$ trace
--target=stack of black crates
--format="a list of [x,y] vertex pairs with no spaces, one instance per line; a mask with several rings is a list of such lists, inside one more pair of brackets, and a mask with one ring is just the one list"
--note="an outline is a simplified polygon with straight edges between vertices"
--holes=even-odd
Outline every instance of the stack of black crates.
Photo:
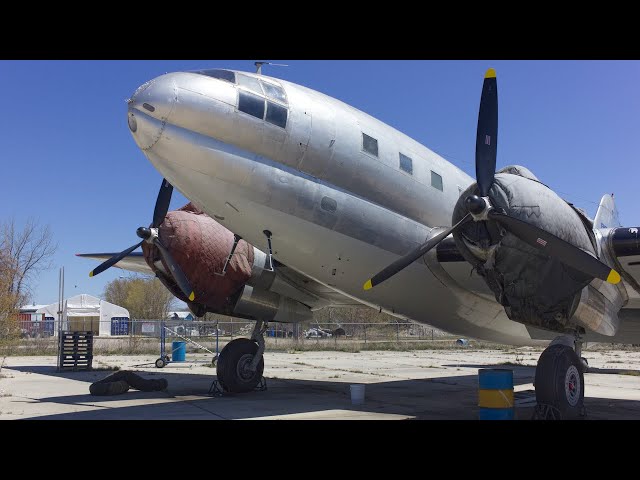
[[59,370],[64,371],[92,370],[93,348],[93,332],[77,331],[60,331],[59,366]]

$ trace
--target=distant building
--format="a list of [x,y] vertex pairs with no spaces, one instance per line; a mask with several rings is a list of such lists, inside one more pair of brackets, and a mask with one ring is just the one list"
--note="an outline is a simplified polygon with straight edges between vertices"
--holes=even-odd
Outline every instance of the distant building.
[[[46,314],[42,312],[38,313],[38,309],[39,311],[48,305],[36,304],[20,306],[18,317],[20,324],[21,332],[21,336],[26,337],[30,337],[53,336],[55,328],[54,322],[58,315],[52,316],[50,313]],[[57,311],[57,303],[56,307],[55,311]]]
[[167,318],[171,320],[176,320],[193,321],[195,318],[191,312],[189,311],[173,311],[168,313],[168,317]]
[[[130,327],[130,316],[127,309],[87,294],[79,294],[65,300],[62,312],[62,330],[79,331],[91,331],[98,336],[128,335]],[[23,336],[31,337],[56,335],[58,330],[58,314],[59,304],[58,302],[48,305],[27,305],[20,308],[19,318],[21,325],[21,331]]]

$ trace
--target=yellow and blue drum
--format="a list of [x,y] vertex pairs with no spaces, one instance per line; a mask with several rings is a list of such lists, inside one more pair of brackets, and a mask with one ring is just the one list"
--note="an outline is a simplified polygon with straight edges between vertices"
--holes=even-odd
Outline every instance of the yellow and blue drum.
[[478,403],[480,420],[512,420],[514,417],[513,371],[508,369],[479,369],[479,398]]

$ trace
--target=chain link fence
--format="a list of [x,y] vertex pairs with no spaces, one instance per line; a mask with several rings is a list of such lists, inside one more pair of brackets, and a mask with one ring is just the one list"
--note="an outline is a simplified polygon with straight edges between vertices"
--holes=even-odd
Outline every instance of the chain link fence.
[[[226,322],[217,321],[151,320],[131,320],[127,318],[114,318],[108,321],[101,321],[91,318],[79,317],[63,321],[61,326],[57,320],[43,320],[39,321],[23,320],[18,322],[20,339],[35,339],[57,336],[58,330],[83,331],[91,331],[98,337],[117,337],[130,336],[159,338],[162,327],[166,327],[181,335],[198,338],[216,336],[234,338],[240,336],[250,336],[256,322],[235,320]],[[388,340],[435,340],[447,335],[443,332],[428,326],[401,322],[393,323],[353,322],[354,323],[269,324],[264,338],[295,338],[301,340],[316,340],[332,338],[348,338],[365,341]]]
[[[19,340],[13,343],[17,350],[27,354],[55,354],[58,330],[85,331],[95,332],[95,353],[150,353],[159,352],[163,328],[165,345],[169,351],[173,341],[187,341],[187,352],[199,351],[198,344],[212,351],[220,351],[229,341],[239,337],[250,337],[256,323],[252,321],[232,320],[228,321],[142,320],[131,320],[127,318],[113,318],[107,321],[100,321],[96,318],[71,317],[60,325],[57,320],[19,320]],[[412,344],[418,348],[421,343],[430,345],[436,343],[455,344],[456,338],[428,326],[402,322],[388,323],[359,322],[349,323],[321,323],[291,324],[269,323],[264,335],[268,349],[356,349],[368,344],[373,349],[376,345],[391,344]]]

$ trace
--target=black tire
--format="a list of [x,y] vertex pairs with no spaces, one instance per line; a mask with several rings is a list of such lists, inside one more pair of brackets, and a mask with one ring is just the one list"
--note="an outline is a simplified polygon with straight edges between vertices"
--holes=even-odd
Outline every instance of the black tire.
[[245,368],[252,360],[258,349],[257,343],[248,338],[239,338],[230,342],[223,348],[218,357],[216,369],[218,382],[222,385],[224,391],[235,393],[245,393],[254,390],[262,378],[264,367],[264,358],[260,359],[255,372],[250,372]]
[[116,383],[123,381],[130,387],[137,390],[147,392],[165,390],[168,386],[168,382],[165,378],[153,379],[146,379],[131,371],[125,370],[121,370],[112,374],[111,374],[99,381],[94,383],[94,385]]
[[91,384],[89,388],[91,395],[98,396],[104,396],[117,395],[122,394],[128,391],[130,387],[126,381],[122,380],[117,381],[100,383],[98,382]]
[[167,363],[164,358],[160,358],[156,360],[155,363],[156,368],[163,368],[166,364]]
[[584,381],[582,361],[571,347],[563,345],[553,345],[544,350],[538,361],[535,374],[535,387],[537,404],[551,405],[559,410],[563,419],[575,419],[584,414]]
[[124,379],[130,386],[130,387],[140,391],[146,392],[159,391],[164,390],[168,387],[168,383],[166,379],[162,378],[158,379],[146,379],[135,373],[130,371],[124,371]]

